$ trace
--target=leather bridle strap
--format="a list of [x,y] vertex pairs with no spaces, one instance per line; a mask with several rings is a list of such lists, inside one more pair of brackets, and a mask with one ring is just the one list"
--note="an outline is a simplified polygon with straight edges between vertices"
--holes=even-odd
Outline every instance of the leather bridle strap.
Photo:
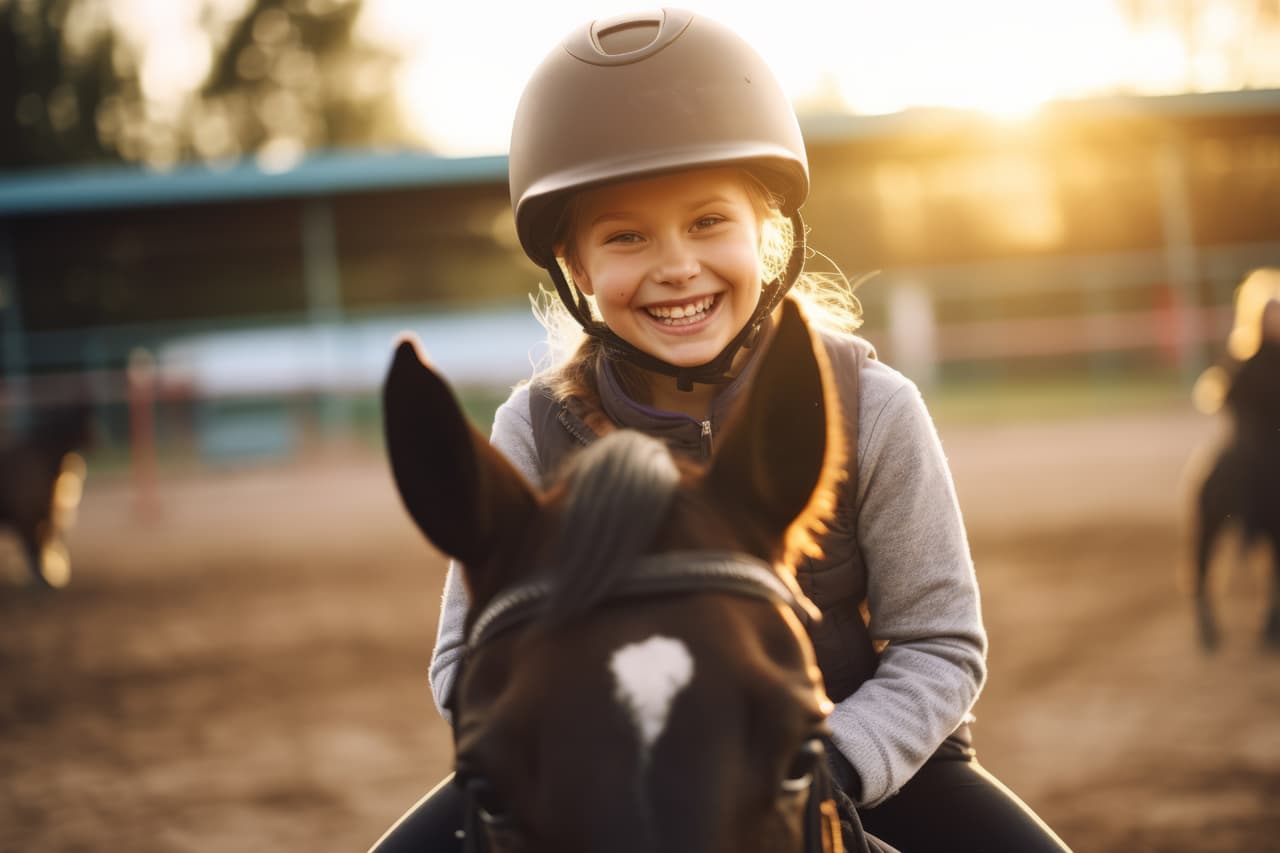
[[[669,552],[639,558],[631,569],[615,584],[606,597],[608,601],[662,595],[719,592],[753,597],[782,604],[794,610],[803,623],[813,619],[813,606],[764,561],[746,554],[727,551],[698,550]],[[545,607],[552,590],[551,581],[538,579],[518,585],[499,595],[487,605],[472,624],[468,634],[467,647],[471,651],[511,627],[536,619]]]

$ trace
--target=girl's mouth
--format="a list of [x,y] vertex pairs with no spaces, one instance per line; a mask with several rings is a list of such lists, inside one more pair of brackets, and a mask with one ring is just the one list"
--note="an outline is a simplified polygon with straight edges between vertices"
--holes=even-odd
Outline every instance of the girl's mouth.
[[707,318],[712,312],[720,300],[720,294],[714,294],[701,297],[681,305],[651,306],[644,309],[649,316],[662,325],[672,327],[689,326]]

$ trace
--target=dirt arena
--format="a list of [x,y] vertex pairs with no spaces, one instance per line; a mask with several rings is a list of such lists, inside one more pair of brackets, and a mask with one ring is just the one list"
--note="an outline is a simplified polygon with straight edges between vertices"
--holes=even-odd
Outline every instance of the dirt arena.
[[[72,544],[74,575],[69,588],[52,594],[24,586],[11,541],[0,543],[0,851],[364,851],[400,812],[450,768],[450,741],[430,702],[426,680],[443,564],[418,537],[400,508],[380,458],[346,454],[319,462],[165,478],[161,517],[140,519],[127,476],[91,475]],[[1280,851],[1280,659],[1256,648],[1266,582],[1257,570],[1222,571],[1217,589],[1226,642],[1213,659],[1196,651],[1185,589],[1180,518],[1184,467],[1213,425],[1189,411],[1163,409],[1107,419],[1001,427],[942,426],[971,532],[991,641],[991,684],[976,708],[978,748],[983,762],[1037,809],[1076,851]]]

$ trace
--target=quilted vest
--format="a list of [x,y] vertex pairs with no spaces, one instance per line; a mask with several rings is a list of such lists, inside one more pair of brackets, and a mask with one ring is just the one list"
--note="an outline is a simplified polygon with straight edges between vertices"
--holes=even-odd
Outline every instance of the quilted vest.
[[[840,400],[848,459],[847,472],[828,531],[820,542],[824,556],[820,561],[803,556],[797,568],[797,581],[822,614],[822,619],[807,626],[829,698],[838,703],[854,691],[875,672],[879,657],[866,627],[866,572],[857,539],[857,468],[859,377],[865,354],[862,348],[836,336],[823,336]],[[568,454],[598,437],[575,411],[577,400],[557,401],[542,381],[535,379],[530,388],[530,413],[540,475],[545,481]],[[646,430],[666,440],[674,450],[696,458],[705,452],[705,444],[697,440],[698,423],[690,419],[686,436],[671,430]],[[717,399],[717,405],[728,406],[741,391],[743,383],[733,383]],[[601,395],[621,393],[612,384],[601,381]],[[647,424],[625,423],[620,426],[645,429]]]

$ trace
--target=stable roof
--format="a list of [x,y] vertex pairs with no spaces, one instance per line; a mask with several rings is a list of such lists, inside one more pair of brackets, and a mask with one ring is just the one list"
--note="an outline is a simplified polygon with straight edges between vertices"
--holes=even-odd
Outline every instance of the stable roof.
[[332,151],[312,154],[285,169],[270,169],[251,159],[225,164],[185,164],[163,172],[119,165],[38,170],[0,174],[0,217],[8,216],[141,207],[326,196],[358,192],[507,182],[506,156],[444,158],[423,152],[403,151],[388,153],[361,151]]

